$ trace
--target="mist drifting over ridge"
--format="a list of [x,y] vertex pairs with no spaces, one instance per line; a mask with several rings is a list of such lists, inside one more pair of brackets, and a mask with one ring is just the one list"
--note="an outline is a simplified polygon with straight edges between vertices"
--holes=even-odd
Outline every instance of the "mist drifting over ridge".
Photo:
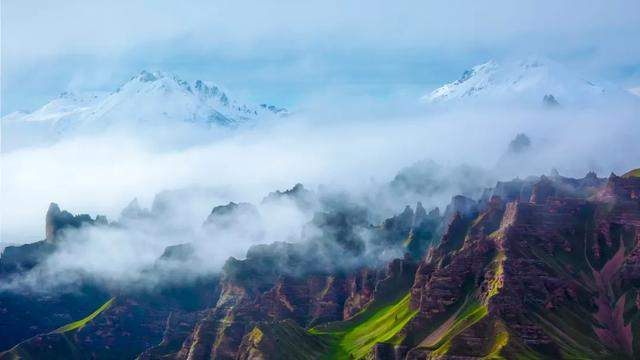
[[4,0],[1,7],[0,174],[0,359],[279,359],[430,359],[437,358],[636,359],[640,353],[640,167],[640,1],[626,0],[609,3],[546,0],[430,2],[239,0],[169,2],[134,0],[108,2]]
[[[81,102],[76,95],[67,95],[31,115],[31,120],[10,116],[3,118],[4,138],[17,145],[3,151],[3,210],[1,246],[37,241],[42,238],[43,214],[52,200],[75,213],[103,214],[116,221],[132,199],[151,209],[162,203],[166,211],[160,218],[119,228],[77,230],[66,235],[72,240],[47,261],[44,272],[31,279],[60,278],[60,273],[96,275],[104,281],[140,282],[168,246],[194,242],[205,256],[197,266],[204,272],[218,271],[229,256],[241,258],[251,245],[281,241],[300,241],[304,225],[313,219],[313,210],[302,211],[289,203],[276,207],[260,204],[267,193],[301,183],[313,191],[324,189],[347,198],[343,201],[367,208],[373,223],[400,212],[403,207],[421,200],[426,208],[445,207],[453,195],[462,194],[477,199],[480,189],[493,186],[496,181],[559,170],[560,174],[579,177],[593,170],[604,176],[612,171],[620,173],[637,165],[627,154],[640,153],[635,134],[640,133],[637,98],[613,89],[603,89],[569,73],[558,79],[548,76],[567,69],[553,63],[530,59],[500,68],[494,61],[465,72],[461,78],[432,92],[440,97],[459,88],[469,87],[451,103],[424,104],[413,98],[400,97],[379,101],[369,98],[348,98],[329,96],[306,102],[284,117],[266,107],[255,107],[269,114],[268,120],[250,107],[228,100],[227,93],[198,81],[192,85],[171,74],[142,72],[106,97]],[[260,224],[252,224],[252,218],[214,235],[203,233],[202,225],[213,207],[234,201],[256,204],[261,215]],[[384,195],[384,188],[420,161],[427,170],[420,175],[448,185],[429,194]],[[510,156],[507,144],[518,134],[525,134],[530,141],[522,155]],[[554,109],[545,105],[542,98],[555,92],[560,102]],[[39,126],[46,141],[33,141],[33,125]],[[240,116],[241,126],[228,126],[231,116]],[[511,86],[525,89],[521,96],[509,97],[501,93],[519,94]],[[571,89],[579,83],[593,93],[585,97],[583,89]],[[135,104],[143,104],[147,112],[136,112]]]
[[[363,112],[356,104],[337,115],[334,108],[322,103],[314,104],[312,109],[281,120],[234,130],[223,135],[213,132],[209,136],[189,128],[176,132],[164,127],[143,128],[136,124],[97,134],[72,136],[44,146],[30,146],[3,153],[3,184],[2,188],[3,206],[3,246],[42,239],[44,211],[52,200],[75,213],[104,214],[111,220],[118,220],[120,212],[136,197],[143,208],[156,208],[158,198],[171,200],[164,203],[165,215],[157,220],[130,224],[121,228],[89,228],[67,233],[69,240],[36,272],[8,284],[8,288],[32,287],[43,280],[54,288],[71,284],[86,276],[114,286],[137,283],[151,286],[160,281],[149,272],[168,246],[192,243],[203,257],[184,276],[219,272],[227,257],[243,258],[249,246],[280,241],[300,242],[303,228],[313,217],[313,210],[304,211],[287,202],[275,207],[260,203],[269,192],[302,183],[310,190],[328,189],[343,196],[345,202],[369,208],[372,223],[396,214],[405,206],[421,200],[426,208],[445,207],[453,195],[491,186],[497,181],[558,170],[562,175],[582,177],[590,170],[605,176],[612,171],[621,173],[637,164],[628,154],[640,153],[634,134],[640,133],[640,125],[636,120],[638,105],[633,102],[613,102],[605,105],[551,108],[514,105],[499,108],[493,105],[464,104],[452,109],[412,108],[399,118],[371,108]],[[427,176],[451,185],[428,197],[410,193],[402,197],[376,196],[403,168],[424,160],[435,162]],[[253,203],[259,208],[260,224],[248,220],[213,234],[204,232],[202,225],[212,208],[232,201]],[[522,132],[530,139],[530,148],[513,160],[507,156],[509,142]],[[180,136],[180,142],[167,141],[171,135]],[[472,171],[456,170],[461,167],[470,167]],[[478,198],[478,191],[466,195]]]

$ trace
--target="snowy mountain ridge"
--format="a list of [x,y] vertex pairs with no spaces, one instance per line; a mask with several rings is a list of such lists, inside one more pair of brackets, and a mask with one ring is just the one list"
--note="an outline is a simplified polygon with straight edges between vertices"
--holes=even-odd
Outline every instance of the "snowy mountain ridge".
[[434,104],[455,101],[471,100],[480,101],[507,101],[518,100],[526,102],[542,102],[545,97],[556,99],[561,104],[594,100],[602,97],[608,93],[604,88],[582,78],[563,66],[552,61],[538,58],[506,62],[499,62],[492,60],[466,70],[458,80],[444,85],[425,95],[420,99],[424,102]]
[[119,125],[144,124],[170,124],[174,122],[185,122],[213,126],[233,127],[267,118],[284,116],[288,112],[284,109],[266,105],[248,105],[231,98],[227,93],[211,83],[198,80],[191,82],[185,81],[174,75],[159,71],[151,72],[143,70],[112,93],[63,93],[57,98],[31,113],[17,112],[9,114],[2,118],[3,122],[38,122],[42,126],[47,126],[57,133],[75,130],[101,129]]

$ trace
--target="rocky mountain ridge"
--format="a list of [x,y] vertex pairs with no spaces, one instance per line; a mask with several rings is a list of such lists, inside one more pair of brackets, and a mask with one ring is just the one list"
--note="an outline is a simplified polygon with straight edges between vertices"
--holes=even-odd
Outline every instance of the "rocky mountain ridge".
[[[106,294],[116,298],[83,326],[36,336],[24,341],[0,355],[10,360],[17,357],[48,358],[239,359],[363,358],[372,359],[500,359],[532,358],[541,359],[634,359],[640,352],[640,179],[634,172],[602,179],[591,173],[580,180],[554,175],[500,182],[476,200],[456,196],[441,216],[439,211],[426,211],[420,203],[377,225],[368,224],[359,211],[342,209],[315,215],[313,225],[320,230],[309,234],[304,242],[261,245],[251,248],[244,259],[229,258],[219,277],[145,296],[147,303],[135,294]],[[395,247],[403,249],[399,258],[380,263],[365,261],[337,267],[321,255],[336,249],[344,257],[365,258],[372,252]],[[225,222],[240,206],[236,204],[214,209],[210,215],[223,214]]]

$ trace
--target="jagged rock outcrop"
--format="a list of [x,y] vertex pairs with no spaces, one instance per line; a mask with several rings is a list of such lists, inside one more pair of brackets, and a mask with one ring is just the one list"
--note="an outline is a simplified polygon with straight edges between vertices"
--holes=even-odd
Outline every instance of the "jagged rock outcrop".
[[603,190],[598,195],[599,199],[603,201],[632,200],[640,200],[640,177],[628,176],[630,177],[619,177],[612,173],[609,178],[607,183]]
[[121,212],[120,216],[121,220],[135,220],[152,218],[153,214],[147,209],[141,207],[137,198],[134,198]]
[[274,192],[269,193],[262,201],[263,204],[277,203],[281,201],[285,201],[293,203],[302,210],[311,210],[316,201],[315,195],[312,191],[308,190],[301,184],[297,183],[290,189],[282,191],[278,190]]
[[255,206],[249,203],[239,203],[231,202],[226,205],[215,206],[204,223],[204,226],[214,226],[222,228],[227,228],[235,226],[242,226],[243,223],[255,223],[260,221],[260,215]]
[[45,239],[51,242],[55,240],[62,230],[69,228],[78,228],[84,225],[93,225],[95,224],[106,225],[107,221],[106,217],[98,215],[95,220],[86,214],[74,215],[66,211],[60,210],[59,206],[55,203],[51,203],[46,214],[45,235]]
[[416,205],[415,213],[410,206],[406,206],[402,213],[385,220],[382,224],[382,228],[381,241],[388,245],[392,245],[402,243],[407,252],[412,255],[415,259],[421,259],[425,254],[429,245],[436,240],[440,233],[441,223],[443,220],[440,216],[438,207],[427,213],[420,201]]
[[6,246],[0,255],[0,275],[4,274],[6,276],[19,272],[27,271],[33,268],[49,255],[57,249],[59,240],[65,231],[71,229],[77,229],[83,226],[89,226],[93,225],[104,226],[108,225],[107,217],[99,215],[94,219],[90,216],[86,214],[75,215],[63,210],[55,203],[51,203],[45,217],[45,239],[34,243],[14,246]]
[[551,94],[545,94],[542,100],[542,103],[545,107],[550,108],[554,108],[560,106],[560,104],[555,97]]

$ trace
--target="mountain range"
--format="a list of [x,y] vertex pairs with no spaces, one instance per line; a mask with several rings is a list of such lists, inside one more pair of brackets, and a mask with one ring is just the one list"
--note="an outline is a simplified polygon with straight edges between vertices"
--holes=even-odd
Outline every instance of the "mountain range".
[[[267,104],[253,105],[235,99],[219,87],[209,82],[198,80],[192,82],[186,81],[175,75],[160,71],[150,72],[143,70],[113,92],[66,92],[33,112],[17,111],[2,117],[3,137],[3,148],[9,149],[36,144],[54,142],[68,135],[102,132],[113,129],[142,129],[192,127],[198,131],[203,128],[227,129],[253,125],[283,118],[290,114],[286,109]],[[444,85],[422,96],[421,101],[432,106],[460,105],[465,103],[496,105],[521,105],[538,107],[587,106],[609,105],[624,102],[638,103],[638,98],[632,90],[626,91],[612,87],[598,85],[580,76],[573,70],[556,62],[539,57],[513,61],[489,61],[466,70],[459,79]]]
[[[353,204],[317,200],[319,196],[299,185],[292,190],[270,194],[267,201],[292,200],[303,208],[310,200],[323,203],[297,242],[281,242],[252,246],[242,259],[229,257],[221,272],[152,289],[110,289],[86,279],[76,291],[60,295],[36,296],[0,291],[0,303],[1,359],[395,359],[637,359],[640,354],[640,169],[621,176],[598,177],[593,173],[577,179],[553,174],[499,182],[476,199],[456,195],[443,212],[436,208],[428,211],[419,203],[379,223],[369,223],[366,209]],[[53,203],[46,216],[46,238],[39,243],[7,247],[0,258],[0,274],[4,279],[34,271],[67,240],[64,232],[74,228],[124,226],[100,217],[70,214]],[[171,277],[162,266],[172,263],[171,272],[196,266],[197,250],[189,243],[169,247],[151,270]],[[246,222],[259,215],[250,203],[215,206],[202,226],[227,225],[234,218]],[[377,255],[396,249],[396,256],[384,259]],[[144,217],[158,216],[145,211]]]
[[35,129],[46,129],[51,134],[62,134],[81,131],[98,131],[121,126],[147,126],[172,125],[187,123],[206,126],[234,127],[280,117],[287,115],[287,110],[267,104],[251,105],[236,100],[218,86],[199,80],[188,82],[174,75],[159,71],[155,72],[142,71],[111,93],[80,93],[66,92],[33,112],[14,112],[3,117],[3,126],[26,126]]
[[[150,72],[143,70],[111,93],[97,92],[66,92],[33,112],[19,111],[3,116],[3,124],[19,122],[45,124],[59,132],[69,129],[79,129],[95,127],[103,128],[121,124],[159,124],[176,122],[185,122],[209,125],[234,126],[275,116],[285,116],[289,113],[286,109],[267,104],[255,105],[246,104],[230,97],[227,92],[212,83],[199,80],[188,82],[175,75],[160,71]],[[423,102],[432,104],[473,99],[504,102],[516,99],[540,102],[548,95],[559,103],[596,102],[606,97],[621,94],[618,90],[598,85],[580,76],[570,69],[554,61],[538,58],[530,58],[516,61],[489,61],[466,70],[459,79],[435,89],[421,98]]]

